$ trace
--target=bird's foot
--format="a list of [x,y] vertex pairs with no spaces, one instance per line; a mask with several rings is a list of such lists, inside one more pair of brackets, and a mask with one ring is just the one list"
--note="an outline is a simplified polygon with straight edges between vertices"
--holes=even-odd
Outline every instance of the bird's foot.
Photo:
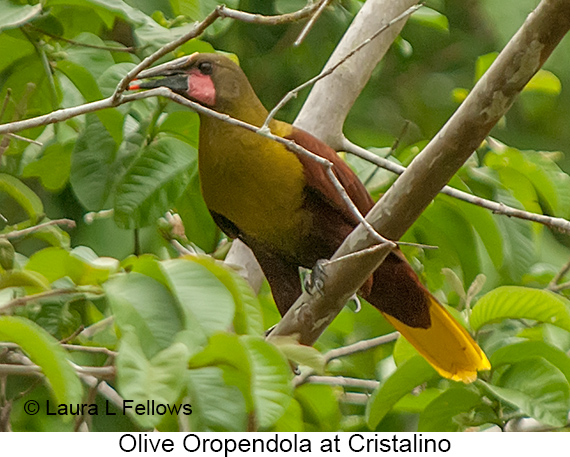
[[303,281],[304,289],[311,295],[317,294],[322,295],[324,292],[324,286],[325,282],[326,274],[324,267],[329,261],[321,259],[316,262],[313,268],[310,273],[306,274]]

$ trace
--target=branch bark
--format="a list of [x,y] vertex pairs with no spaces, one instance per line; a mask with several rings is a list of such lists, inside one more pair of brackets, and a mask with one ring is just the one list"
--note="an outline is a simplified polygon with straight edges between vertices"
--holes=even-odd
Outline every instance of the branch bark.
[[[508,110],[520,92],[545,61],[570,28],[570,2],[563,0],[542,0],[474,88],[467,98],[445,125],[369,213],[367,219],[382,235],[391,240],[397,240],[407,231],[422,212],[484,139],[492,128]],[[321,333],[343,307],[347,298],[361,286],[360,278],[369,276],[380,263],[367,259],[356,259],[354,263],[362,262],[356,268],[353,264],[348,272],[344,266],[327,271],[325,290],[327,305],[323,305],[321,296],[316,298],[304,293],[275,328],[270,336],[294,335],[303,344],[312,345]],[[332,259],[368,248],[375,243],[360,224],[349,236],[335,254]],[[358,271],[357,279],[349,276],[354,269]],[[344,286],[335,288],[335,282]]]
[[[329,76],[315,84],[297,118],[293,124],[325,142],[334,149],[341,149],[343,137],[343,126],[346,118],[356,99],[368,81],[373,70],[385,54],[407,21],[402,20],[377,37],[361,51],[346,61]],[[416,0],[368,0],[362,7],[326,64],[323,72],[335,65],[363,42],[396,17],[419,2]]]

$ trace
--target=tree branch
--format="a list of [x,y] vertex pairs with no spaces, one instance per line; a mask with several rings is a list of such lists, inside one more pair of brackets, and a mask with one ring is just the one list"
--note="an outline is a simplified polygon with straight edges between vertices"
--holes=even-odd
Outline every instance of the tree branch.
[[[360,52],[344,63],[331,75],[315,84],[297,118],[294,125],[308,132],[338,150],[342,143],[342,134],[344,122],[356,99],[368,81],[372,72],[400,32],[406,21],[402,20],[388,29],[375,39]],[[417,4],[418,0],[368,0],[362,7],[326,64],[323,72],[336,65],[348,54],[409,8]]]
[[59,219],[42,223],[25,229],[9,232],[0,236],[0,238],[13,239],[22,237],[41,230],[46,227],[56,225],[60,225],[67,226],[67,228],[72,229],[76,227],[75,221],[68,219]]
[[[445,125],[368,214],[367,219],[385,238],[397,240],[402,236],[484,139],[495,124],[508,110],[520,92],[545,61],[570,28],[570,3],[564,0],[543,0],[503,50],[463,103]],[[322,297],[316,298],[304,292],[271,333],[270,337],[293,335],[303,344],[312,345],[330,321],[339,313],[346,301],[360,287],[361,282],[351,276],[352,271],[344,269],[328,271],[324,288],[327,302],[324,306]],[[355,251],[362,250],[374,244],[367,231],[359,225],[347,238],[334,255],[333,259]],[[355,269],[366,279],[376,268],[379,263],[356,259],[361,264]],[[345,287],[334,286],[338,283]]]
[[[505,204],[491,201],[459,190],[446,185],[442,188],[441,193],[452,197],[484,208],[490,210],[494,213],[510,217],[514,217],[542,224],[565,233],[570,233],[570,221],[562,218],[552,217],[540,214],[532,213],[505,205]],[[343,150],[396,174],[401,175],[407,168],[378,156],[355,144],[344,138],[342,150]]]
[[[368,37],[347,53],[335,63],[327,67],[316,76],[288,92],[275,106],[269,113],[261,129],[268,128],[270,122],[281,108],[292,99],[302,90],[316,83],[326,77],[334,73],[340,67],[365,47],[370,44],[390,28],[408,17],[421,7],[421,5],[413,5],[413,6],[383,25],[370,36]],[[351,65],[355,63],[351,59]]]
[[311,375],[304,380],[304,383],[323,384],[323,385],[338,386],[346,388],[357,388],[372,391],[376,389],[380,384],[380,382],[373,380],[368,380],[339,376],[325,376]]

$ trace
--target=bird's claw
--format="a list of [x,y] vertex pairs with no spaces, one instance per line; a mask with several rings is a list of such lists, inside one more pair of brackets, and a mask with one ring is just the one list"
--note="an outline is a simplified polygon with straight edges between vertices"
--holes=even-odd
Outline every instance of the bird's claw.
[[350,298],[348,303],[347,304],[351,302],[354,302],[356,306],[355,307],[354,312],[357,313],[361,311],[362,307],[361,302],[359,298],[356,294],[353,294]]
[[304,276],[304,287],[307,292],[311,295],[317,294],[322,295],[324,292],[324,286],[325,282],[326,274],[324,267],[328,261],[326,260],[318,260],[315,264],[311,272]]

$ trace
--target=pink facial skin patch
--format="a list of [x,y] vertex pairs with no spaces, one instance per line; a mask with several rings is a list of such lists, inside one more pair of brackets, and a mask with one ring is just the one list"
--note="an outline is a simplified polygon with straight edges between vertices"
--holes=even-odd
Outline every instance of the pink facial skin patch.
[[193,99],[207,106],[215,106],[215,96],[216,96],[214,84],[210,75],[205,75],[197,70],[192,70],[188,76],[188,89],[187,94]]

